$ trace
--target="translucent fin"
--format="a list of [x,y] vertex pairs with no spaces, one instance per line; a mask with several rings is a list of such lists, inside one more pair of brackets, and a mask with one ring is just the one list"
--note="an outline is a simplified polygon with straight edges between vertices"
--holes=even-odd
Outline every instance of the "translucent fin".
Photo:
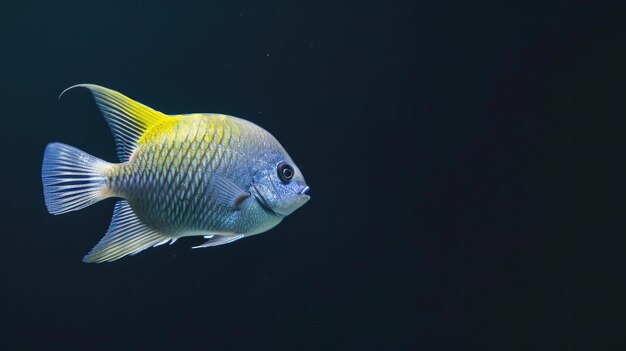
[[213,194],[223,203],[225,203],[235,208],[239,208],[239,207],[244,200],[250,196],[250,193],[245,190],[231,180],[225,177],[221,176],[217,174],[213,174],[211,179],[211,183],[213,188]]
[[110,262],[128,255],[134,255],[148,248],[162,244],[171,239],[171,237],[160,233],[141,222],[137,217],[126,200],[121,200],[116,203],[113,215],[112,221],[106,234],[96,246],[92,249],[90,253],[83,258],[83,262],[92,263]]
[[204,243],[200,245],[191,248],[194,248],[192,249],[211,247],[230,243],[240,239],[244,237],[245,236],[241,234],[239,235],[230,236],[218,235],[212,236],[211,238]]
[[128,160],[136,148],[138,139],[143,135],[145,131],[168,118],[168,116],[131,99],[116,91],[96,85],[90,84],[79,84],[68,88],[62,92],[60,97],[68,90],[78,87],[83,87],[89,89],[93,96],[99,108],[106,120],[111,130],[115,140],[119,161],[124,162]]
[[50,213],[56,215],[81,209],[108,197],[109,196],[105,182],[105,173],[111,164],[88,154],[74,147],[60,143],[49,143],[45,150],[42,166],[42,177],[44,196],[47,208]]

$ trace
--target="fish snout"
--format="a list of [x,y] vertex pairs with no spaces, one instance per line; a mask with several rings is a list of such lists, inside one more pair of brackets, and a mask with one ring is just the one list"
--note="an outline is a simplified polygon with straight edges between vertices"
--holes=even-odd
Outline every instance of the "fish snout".
[[304,188],[302,188],[298,194],[298,195],[306,201],[304,201],[301,203],[303,204],[309,200],[310,199],[310,195],[307,194],[310,189],[310,187],[308,186],[304,186]]
[[306,195],[306,194],[310,189],[310,187],[308,186],[306,186],[297,194],[302,195]]

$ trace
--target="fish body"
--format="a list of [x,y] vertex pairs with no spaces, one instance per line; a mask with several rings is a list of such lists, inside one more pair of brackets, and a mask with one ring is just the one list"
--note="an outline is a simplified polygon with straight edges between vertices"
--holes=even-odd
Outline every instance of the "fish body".
[[280,144],[269,132],[246,120],[221,114],[192,114],[167,116],[114,91],[97,85],[79,85],[89,89],[110,126],[116,141],[120,163],[109,163],[64,144],[52,143],[47,146],[42,167],[42,176],[46,204],[50,213],[59,214],[80,209],[108,197],[122,198],[117,202],[109,231],[84,259],[85,263],[111,261],[186,236],[204,236],[210,240],[198,247],[216,246],[269,230],[309,200],[308,189],[301,172]]
[[[129,161],[110,167],[107,179],[108,187],[114,196],[125,197],[132,205],[134,212],[148,224],[165,231],[174,236],[206,235],[208,233],[243,234],[250,235],[271,228],[283,219],[267,210],[257,201],[247,201],[236,196],[247,197],[251,170],[264,166],[259,163],[264,149],[261,145],[272,141],[267,139],[268,134],[252,123],[229,116],[210,114],[197,114],[175,117],[166,126],[150,132],[140,139],[136,151]],[[231,182],[242,191],[233,195],[232,199],[212,195],[219,190],[215,188],[215,182]],[[246,167],[238,166],[246,163]]]

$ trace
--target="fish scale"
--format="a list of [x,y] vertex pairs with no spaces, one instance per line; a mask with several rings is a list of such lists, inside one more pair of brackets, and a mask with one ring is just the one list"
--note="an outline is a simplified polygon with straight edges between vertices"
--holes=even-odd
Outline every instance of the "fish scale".
[[[155,144],[156,138],[145,138],[127,163],[118,165],[119,169],[114,168],[112,172],[120,175],[122,186],[112,190],[128,199],[132,207],[148,221],[158,226],[165,222],[171,223],[171,231],[206,228],[215,226],[219,227],[220,223],[195,216],[199,209],[220,212],[224,210],[217,207],[217,202],[206,196],[201,192],[191,190],[210,187],[211,176],[201,178],[196,175],[201,173],[201,166],[206,165],[215,171],[226,167],[231,156],[228,151],[232,137],[231,126],[220,116],[205,115],[200,118],[194,117],[182,117],[165,140],[161,138]],[[201,140],[208,145],[205,153],[198,152],[203,149],[195,146]],[[154,163],[156,148],[161,162]],[[180,169],[180,172],[173,173],[170,169]]]

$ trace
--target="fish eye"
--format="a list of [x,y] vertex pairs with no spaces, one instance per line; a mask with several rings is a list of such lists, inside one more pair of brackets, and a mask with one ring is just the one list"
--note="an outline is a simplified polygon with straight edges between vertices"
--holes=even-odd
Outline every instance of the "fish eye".
[[277,167],[278,176],[283,182],[287,183],[293,178],[294,174],[294,170],[292,166],[286,163],[280,163]]

